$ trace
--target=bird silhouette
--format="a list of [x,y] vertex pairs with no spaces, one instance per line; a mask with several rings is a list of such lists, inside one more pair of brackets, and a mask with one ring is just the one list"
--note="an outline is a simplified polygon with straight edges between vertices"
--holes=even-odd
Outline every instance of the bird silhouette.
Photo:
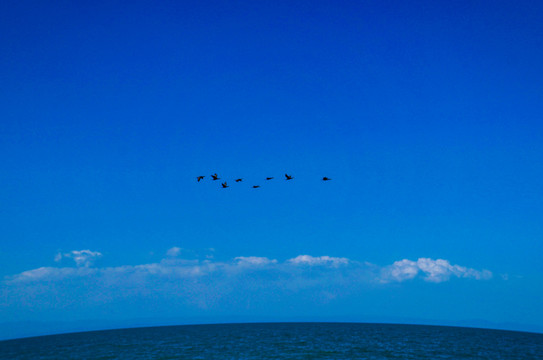
[[212,180],[216,180],[220,179],[217,174],[217,173],[214,174],[210,176],[212,176]]
[[234,181],[236,182],[240,182],[244,179],[241,178],[239,178]]
[[274,177],[266,177],[266,180],[270,180],[275,178]]
[[198,176],[197,179],[198,182],[200,182],[200,180],[201,180],[205,177],[203,176]]
[[325,177],[322,178],[323,181],[327,181],[331,180],[331,178]]
[[222,188],[226,188],[230,186],[227,185],[227,182],[225,182],[221,184],[222,186]]
[[251,187],[255,188],[255,189],[260,187],[260,185],[254,185]]
[[284,180],[292,180],[293,178],[291,175],[285,174],[286,179]]

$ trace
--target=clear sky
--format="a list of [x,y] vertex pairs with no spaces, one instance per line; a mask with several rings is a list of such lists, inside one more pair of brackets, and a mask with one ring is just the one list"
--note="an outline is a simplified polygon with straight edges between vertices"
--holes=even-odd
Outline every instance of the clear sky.
[[[543,25],[542,1],[214,1],[7,1],[0,6],[0,337],[145,324],[158,325],[196,322],[305,320],[399,322],[484,326],[543,332]],[[216,171],[222,180],[209,179]]]

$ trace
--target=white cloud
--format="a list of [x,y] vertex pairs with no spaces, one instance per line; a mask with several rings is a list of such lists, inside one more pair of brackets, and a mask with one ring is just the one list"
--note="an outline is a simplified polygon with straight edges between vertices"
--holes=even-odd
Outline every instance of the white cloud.
[[274,259],[272,260],[265,257],[259,257],[251,256],[247,257],[241,256],[233,259],[238,262],[237,263],[238,265],[243,266],[262,266],[272,264],[276,264],[277,260]]
[[98,270],[94,268],[82,267],[66,267],[62,268],[48,267],[41,267],[36,269],[25,271],[10,278],[10,282],[28,282],[51,281],[56,281],[65,279],[71,277],[79,277],[93,274],[97,272]]
[[179,256],[181,252],[181,248],[177,247],[173,247],[169,249],[168,249],[166,254],[171,257],[175,257]]
[[315,257],[308,255],[300,255],[296,257],[286,261],[296,265],[321,266],[328,266],[337,267],[341,265],[345,265],[349,264],[349,259],[345,258],[334,257],[326,256]]
[[93,263],[95,259],[102,256],[101,252],[93,251],[86,249],[88,250],[75,250],[64,254],[60,253],[56,255],[54,261],[59,262],[64,258],[70,258],[74,260],[77,266],[81,266],[88,267]]
[[486,280],[492,278],[492,273],[487,270],[479,271],[471,268],[467,268],[459,265],[452,265],[448,260],[440,259],[435,260],[428,258],[420,258],[416,261],[405,259],[393,263],[393,264],[382,269],[380,282],[400,282],[415,278],[421,272],[424,276],[424,280],[430,282],[439,283],[449,280],[451,276],[455,276],[459,278],[473,278],[477,280]]
[[394,262],[391,266],[386,267],[382,269],[381,281],[384,282],[395,281],[400,282],[406,280],[412,279],[418,275],[419,269],[416,262],[406,259]]

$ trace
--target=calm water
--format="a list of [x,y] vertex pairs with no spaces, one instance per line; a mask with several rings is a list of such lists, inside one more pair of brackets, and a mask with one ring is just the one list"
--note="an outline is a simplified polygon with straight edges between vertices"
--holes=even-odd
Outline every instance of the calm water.
[[0,342],[0,358],[5,359],[298,359],[506,359],[543,359],[543,334],[464,328],[406,325],[331,323],[279,323],[275,324],[243,324],[197,325],[128,329],[56,335],[5,341]]

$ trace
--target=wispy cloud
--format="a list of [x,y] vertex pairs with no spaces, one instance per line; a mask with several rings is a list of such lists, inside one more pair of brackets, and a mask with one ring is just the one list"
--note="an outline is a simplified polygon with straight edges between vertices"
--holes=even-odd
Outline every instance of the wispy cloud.
[[166,254],[171,257],[175,257],[179,256],[181,252],[181,248],[179,247],[173,247],[169,249],[168,249]]
[[327,266],[338,267],[342,265],[346,265],[349,264],[349,259],[336,257],[324,256],[315,257],[308,255],[300,255],[296,257],[286,261],[290,263],[297,265],[320,266]]
[[60,262],[64,258],[69,258],[73,259],[78,267],[83,266],[88,267],[98,258],[102,256],[101,252],[96,251],[92,251],[87,249],[88,250],[74,250],[70,252],[66,253],[58,253],[55,257],[55,262]]
[[272,260],[265,257],[261,257],[251,256],[247,257],[241,256],[233,259],[237,262],[238,267],[239,266],[262,266],[266,265],[275,264],[278,262],[274,259]]
[[40,268],[29,270],[8,278],[7,277],[8,283],[14,283],[21,282],[25,283],[32,282],[43,282],[58,281],[73,277],[82,277],[91,275],[96,273],[98,270],[94,268],[84,267],[65,267],[61,268],[49,267],[40,267]]

